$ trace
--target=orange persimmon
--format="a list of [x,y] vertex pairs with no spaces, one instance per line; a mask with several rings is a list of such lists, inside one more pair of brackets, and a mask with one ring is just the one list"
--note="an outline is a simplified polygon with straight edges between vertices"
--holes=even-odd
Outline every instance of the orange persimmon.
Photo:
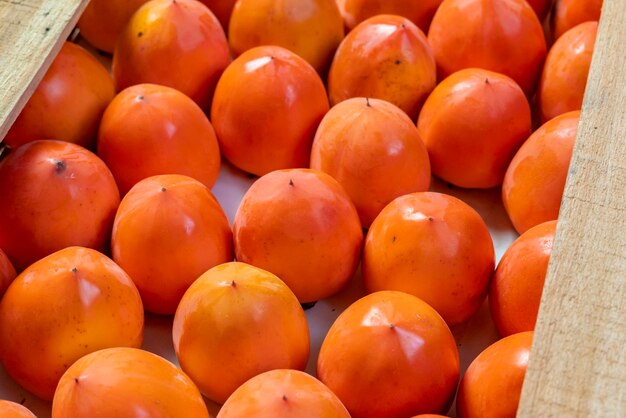
[[551,17],[551,24],[553,39],[557,39],[570,29],[582,23],[590,21],[599,21],[603,2],[603,0],[556,0]]
[[25,407],[20,404],[13,402],[5,400],[0,400],[0,418],[37,418],[32,412]]
[[9,286],[16,276],[16,272],[11,262],[5,253],[0,248],[0,300]]
[[377,15],[386,14],[398,15],[407,18],[417,25],[422,31],[427,32],[433,17],[442,0],[421,0],[417,1],[397,0],[337,0],[337,3],[343,16],[346,27],[350,30],[366,19]]

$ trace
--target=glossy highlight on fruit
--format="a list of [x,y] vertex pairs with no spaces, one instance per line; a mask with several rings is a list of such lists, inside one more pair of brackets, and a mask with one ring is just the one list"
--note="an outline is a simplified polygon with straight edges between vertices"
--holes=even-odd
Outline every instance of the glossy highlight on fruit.
[[308,169],[277,170],[262,177],[253,184],[244,196],[235,217],[233,228],[236,259],[248,263],[273,273],[286,283],[302,303],[313,302],[333,295],[346,285],[355,272],[359,262],[363,236],[357,211],[348,196],[337,181],[321,171]]
[[369,295],[355,302],[342,313],[331,327],[322,345],[317,365],[317,376],[341,399],[353,418],[370,418],[379,417],[400,418],[422,413],[436,413],[447,411],[453,399],[459,375],[459,358],[455,341],[445,322],[428,304],[409,294],[392,291],[384,291]]
[[79,247],[68,247],[36,262],[21,273],[10,286],[0,304],[0,358],[8,374],[24,388],[45,400],[51,400],[61,376],[74,362],[84,355],[104,348],[122,346],[139,347],[143,340],[144,311],[138,291],[126,273],[109,258],[95,250]]
[[182,298],[174,317],[173,338],[175,351],[182,368],[189,375],[208,398],[223,404],[235,390],[251,378],[261,373],[275,369],[293,369],[304,370],[309,354],[309,334],[307,322],[304,312],[293,292],[276,276],[264,270],[239,262],[221,264],[209,270],[194,282]]
[[195,418],[210,418],[202,396],[189,377],[172,363],[150,352],[132,348],[112,348],[98,351],[83,357],[71,366],[60,380],[52,405],[52,418],[134,418],[157,417]]
[[337,104],[326,114],[317,131],[312,148],[311,167],[328,173],[340,183],[355,205],[360,217],[363,227],[369,227],[381,210],[395,198],[408,193],[428,190],[431,178],[430,165],[427,151],[415,126],[411,120],[400,108],[379,99],[353,98]]

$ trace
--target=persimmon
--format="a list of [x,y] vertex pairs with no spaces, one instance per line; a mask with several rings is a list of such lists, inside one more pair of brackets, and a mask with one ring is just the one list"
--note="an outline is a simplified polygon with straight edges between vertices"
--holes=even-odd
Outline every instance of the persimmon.
[[488,347],[473,360],[466,372],[460,384],[457,399],[457,417],[462,418],[488,418],[515,417],[518,406],[531,348],[533,332],[531,331],[511,335],[500,340]]
[[83,48],[70,42],[65,42],[53,62],[5,137],[4,142],[13,148],[35,140],[48,139],[60,140],[78,144],[85,147],[94,148],[98,126],[104,110],[113,98],[115,93],[113,81],[107,70],[99,61]]
[[338,5],[344,19],[345,25],[349,31],[366,19],[377,15],[388,14],[402,16],[409,19],[423,31],[426,32],[434,15],[442,0],[427,0],[417,1],[395,0],[337,0]]
[[198,418],[210,418],[201,394],[188,376],[173,364],[163,358],[149,352],[132,348],[109,348],[86,355],[74,363],[61,378],[52,403],[52,418],[133,418],[156,417]]
[[240,56],[225,71],[217,86],[211,112],[211,119],[219,140],[220,148],[226,158],[240,169],[258,175],[264,175],[273,170],[308,166],[312,141],[319,123],[329,108],[324,84],[313,68],[304,60],[286,49],[274,46],[265,46],[251,49]]
[[215,16],[205,5],[195,0],[151,0],[138,9],[126,26],[119,38],[113,57],[112,70],[116,87],[118,91],[136,84],[151,83],[163,85],[177,89],[191,98],[203,109],[209,109],[215,87],[220,76],[230,62],[228,44],[223,29]]
[[363,236],[357,211],[340,184],[330,176],[320,171],[307,169],[292,169],[272,172],[262,177],[253,184],[244,196],[236,214],[233,227],[236,260],[262,268],[275,274],[288,285],[302,303],[314,302],[335,294],[348,282],[355,272],[359,262]]
[[323,342],[317,364],[317,375],[340,399],[354,418],[384,417],[400,418],[422,413],[436,413],[446,411],[453,399],[459,375],[459,359],[455,340],[442,318],[426,303],[414,296],[402,292],[384,291],[366,296],[350,305],[334,322]]
[[0,358],[8,374],[25,389],[46,400],[51,400],[60,378],[70,365],[84,355],[103,348],[121,346],[139,347],[142,343],[144,312],[139,293],[128,275],[109,258],[94,250],[80,247],[68,247],[36,262],[23,271],[11,284],[0,303]]
[[540,22],[543,22],[550,10],[553,4],[553,0],[527,0],[528,4],[529,4],[536,14]]
[[585,22],[569,30],[558,39],[549,51],[543,70],[537,94],[541,120],[546,121],[567,112],[581,109],[595,43],[598,22]]
[[22,405],[17,403],[5,400],[0,400],[0,418],[37,418],[32,412]]
[[408,193],[428,190],[431,178],[430,165],[426,149],[414,124],[402,110],[387,102],[377,99],[353,98],[337,104],[327,113],[316,132],[311,155],[311,167],[328,173],[340,183],[355,205],[363,226],[368,228],[380,211],[395,198]]
[[118,37],[133,14],[138,8],[149,0],[91,0],[85,9],[78,22],[78,27],[82,36],[92,45],[98,49],[109,53],[113,53]]
[[235,56],[240,55],[247,50],[258,46],[267,45],[281,46],[288,49],[304,59],[321,74],[326,72],[337,47],[343,38],[344,34],[343,21],[335,0],[283,0],[279,1],[271,0],[238,0],[232,12],[229,29],[229,37],[230,45]]
[[233,260],[232,234],[226,215],[208,188],[194,179],[179,175],[161,175],[147,178],[139,182],[122,200],[114,221],[111,245],[113,259],[129,274],[139,290],[146,310],[161,314],[173,314],[187,288],[203,273],[212,267]]
[[218,177],[220,166],[220,154],[217,140],[213,127],[204,113],[190,98],[172,88],[150,84],[143,84],[130,87],[117,95],[105,111],[99,130],[97,151],[99,155],[111,170],[122,194],[126,194],[131,187],[144,178],[160,174],[178,174],[190,176],[203,183],[206,187],[211,188]]
[[582,23],[589,21],[599,21],[603,0],[556,0],[554,6],[553,12],[551,16],[551,26],[554,39],[557,39],[570,29]]
[[182,369],[189,375],[207,397],[222,404],[235,390],[251,378],[261,373],[275,369],[305,369],[309,353],[309,332],[305,314],[293,292],[276,276],[266,271],[243,263],[233,262],[214,267],[201,276],[192,284],[183,297],[174,317],[173,332],[174,347]]
[[203,3],[213,12],[220,22],[225,32],[228,33],[230,19],[235,4],[238,0],[199,0]]
[[407,18],[390,15],[383,15],[370,18],[361,23],[349,33],[338,48],[328,76],[328,89],[330,100],[333,105],[352,97],[366,97],[382,99],[391,102],[406,112],[411,119],[415,119],[425,99],[435,86],[436,80],[436,66],[434,56],[425,36],[419,28]]
[[530,106],[521,88],[510,77],[482,69],[472,68],[459,71],[444,79],[434,90],[425,103],[419,116],[417,127],[428,151],[434,174],[447,182],[457,186],[469,188],[491,188],[501,184],[508,165],[519,148],[532,132],[532,122]]
[[19,272],[36,260],[63,248],[74,245],[103,250],[107,246],[116,209],[120,201],[119,193],[112,174],[103,162],[94,154],[78,145],[59,141],[36,141],[24,145],[11,152],[0,164],[0,245]]
[[476,312],[484,301],[495,263],[494,247],[487,227],[478,213],[464,202],[452,196],[431,192],[424,192],[400,196],[383,209],[370,228],[366,237],[362,265],[363,280],[367,291],[394,290],[410,293],[431,304],[450,326],[464,322]]
[[466,68],[476,67],[504,74],[515,80],[529,97],[534,91],[547,51],[546,43],[541,24],[534,11],[525,0],[449,0],[443,2],[434,17],[429,30],[428,39],[432,47],[437,64],[440,80],[456,71]]
[[444,415],[434,414],[421,414],[413,417],[411,418],[448,418]]
[[9,285],[13,281],[16,276],[16,272],[11,262],[5,253],[0,248],[0,299],[4,294]]
[[499,263],[490,286],[489,301],[491,314],[499,334],[504,337],[516,333],[534,330],[540,303],[543,288],[556,230],[556,221],[549,221],[533,227],[525,232],[507,249]]
[[502,197],[505,208],[517,232],[521,234],[530,228],[544,222],[557,219],[564,189],[580,117],[580,111],[573,111],[561,115],[545,123],[531,135],[518,151],[507,170],[502,187]]
[[250,417],[261,418],[351,418],[349,413],[335,394],[317,379],[301,371],[280,369],[263,373],[247,381],[232,394],[220,410],[216,418],[246,418]]

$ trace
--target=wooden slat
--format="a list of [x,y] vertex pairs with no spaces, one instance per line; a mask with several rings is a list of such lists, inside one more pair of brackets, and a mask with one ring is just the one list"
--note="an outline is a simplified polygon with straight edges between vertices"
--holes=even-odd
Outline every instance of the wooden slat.
[[0,142],[38,84],[78,19],[88,0],[0,0]]
[[518,417],[626,417],[626,2],[622,0],[605,0],[577,138],[565,191],[552,255],[544,290],[529,366],[524,384]]

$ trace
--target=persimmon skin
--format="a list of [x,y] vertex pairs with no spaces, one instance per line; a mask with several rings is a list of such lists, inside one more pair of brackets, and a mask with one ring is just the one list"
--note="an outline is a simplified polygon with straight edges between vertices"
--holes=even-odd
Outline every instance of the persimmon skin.
[[5,253],[0,248],[0,299],[1,299],[9,285],[13,281],[17,274],[11,262]]
[[409,19],[423,31],[427,32],[433,17],[442,0],[427,0],[417,1],[395,0],[336,0],[344,20],[347,30],[351,30],[364,20],[377,15],[389,14],[402,16]]
[[520,236],[505,252],[496,270],[490,286],[489,301],[491,314],[499,334],[503,337],[521,332],[534,330],[540,303],[543,288],[556,230],[556,221],[549,221],[533,227]]
[[501,339],[484,350],[469,366],[460,384],[457,396],[457,417],[462,418],[480,418],[515,417],[518,406],[531,348],[533,332],[529,331],[512,335]]
[[105,112],[100,126],[98,138],[98,154],[112,171],[122,195],[126,194],[131,187],[144,178],[161,174],[179,174],[193,177],[210,189],[215,183],[219,173],[221,159],[216,135],[210,122],[201,109],[188,97],[172,88],[150,84],[142,84],[127,88],[115,97]]
[[91,0],[81,16],[77,24],[81,35],[92,45],[98,49],[109,53],[113,53],[118,37],[133,14],[138,8],[149,0]]
[[455,341],[444,321],[428,304],[409,294],[392,291],[383,291],[366,296],[349,306],[337,319],[330,329],[322,345],[317,364],[317,376],[341,399],[353,418],[369,418],[380,417],[399,418],[421,413],[433,413],[446,411],[453,399],[459,375],[459,359]]
[[230,19],[235,4],[238,0],[199,0],[203,3],[211,10],[220,22],[223,28],[225,33],[228,33]]
[[422,31],[409,20],[400,16],[383,15],[373,17],[362,22],[349,33],[339,47],[332,64],[328,78],[328,91],[332,106],[351,97],[363,97],[376,98],[388,101],[404,110],[411,119],[415,119],[424,101],[436,85],[436,66],[433,53]]
[[585,22],[569,30],[558,39],[549,51],[543,70],[538,91],[537,93],[541,118],[544,122],[564,113],[581,109],[595,43],[598,22]]
[[356,98],[349,99],[334,106],[324,118],[317,130],[313,145],[311,157],[311,168],[327,172],[340,183],[355,205],[360,217],[362,226],[369,227],[381,210],[396,197],[413,192],[428,190],[431,178],[430,165],[427,151],[413,123],[403,111],[390,103],[377,99]]
[[540,23],[535,13],[525,0],[450,0],[443,2],[434,17],[428,33],[428,40],[433,50],[438,67],[439,78],[443,79],[456,71],[466,68],[477,67],[507,75],[517,82],[528,97],[532,96],[547,52],[545,37]]
[[137,83],[152,83],[175,88],[190,97],[203,109],[209,108],[217,82],[223,71],[230,63],[228,44],[223,30],[218,20],[208,8],[197,0],[151,0],[138,9],[129,22],[120,36],[113,57],[112,72],[118,92]]
[[200,393],[189,377],[172,363],[150,352],[132,348],[110,348],[84,356],[71,366],[61,379],[53,400],[52,418],[138,418],[147,417],[209,418],[208,411]]
[[104,163],[94,154],[78,145],[59,141],[36,141],[24,145],[11,152],[0,164],[0,246],[9,257],[18,272],[37,260],[65,247],[76,245],[102,250],[107,246],[116,209],[120,201],[119,193],[113,177]]
[[109,258],[94,250],[80,247],[68,247],[34,263],[18,276],[10,286],[0,304],[0,358],[9,375],[19,384],[42,399],[51,400],[60,378],[70,365],[84,355],[103,348],[121,346],[138,347],[142,344],[144,313],[139,293],[128,275]]
[[458,71],[445,79],[436,87],[425,103],[420,114],[417,125],[428,151],[434,174],[447,182],[457,186],[468,188],[491,188],[501,184],[508,165],[519,148],[532,132],[531,110],[529,103],[520,87],[509,77],[489,71],[475,68]]
[[550,10],[553,4],[553,0],[527,0],[528,3],[534,11],[538,18],[540,22],[543,22]]
[[235,60],[224,73],[217,86],[211,112],[211,119],[218,137],[220,148],[226,158],[240,169],[260,176],[279,169],[307,167],[309,163],[311,146],[317,127],[329,108],[325,87],[318,74],[306,61],[284,48],[273,46],[263,46],[247,51]]
[[486,225],[478,213],[468,205],[454,197],[432,192],[424,192],[401,196],[386,206],[369,229],[365,242],[362,264],[362,270],[365,287],[368,292],[387,290],[403,291],[419,297],[434,308],[449,325],[455,325],[466,321],[480,308],[488,292],[489,281],[494,270],[495,260],[494,247]]
[[20,404],[13,402],[5,400],[0,400],[0,418],[37,418],[32,412],[25,407]]
[[335,0],[238,0],[232,12],[229,29],[229,40],[233,54],[237,56],[252,48],[264,45],[274,45],[286,48],[303,58],[321,74],[326,72],[336,50],[344,36],[343,21]]
[[555,40],[574,27],[582,23],[589,21],[599,21],[603,2],[602,0],[556,0],[554,6],[554,10],[551,16],[551,22],[552,33]]
[[245,262],[274,273],[288,285],[302,303],[312,302],[334,295],[349,281],[358,266],[363,237],[357,211],[348,196],[337,181],[321,171],[306,169],[292,169],[275,171],[257,180],[244,196],[235,217],[233,228],[236,259]]
[[189,375],[208,398],[223,404],[235,390],[251,378],[266,371],[282,368],[304,370],[309,356],[309,334],[306,316],[293,292],[276,275],[243,263],[233,262],[214,267],[198,278],[184,295],[174,317],[173,334],[174,347],[181,366]]
[[350,415],[336,395],[322,383],[307,373],[295,370],[279,369],[263,373],[251,379],[238,388],[229,398],[222,407],[216,418],[246,418],[250,417],[261,418],[350,418]]
[[113,259],[130,275],[139,290],[146,310],[160,314],[173,314],[187,288],[203,273],[212,267],[233,260],[232,234],[226,215],[208,188],[191,178],[179,175],[161,175],[147,178],[139,182],[122,200],[114,221],[111,246]]
[[547,221],[557,220],[580,117],[580,111],[573,111],[561,115],[545,123],[531,135],[518,151],[507,170],[502,187],[502,197],[505,208],[517,232],[521,234],[534,226]]
[[83,48],[70,42],[65,42],[31,97],[5,137],[4,142],[12,148],[37,140],[46,139],[60,140],[77,144],[87,148],[94,148],[99,123],[103,113],[115,94],[113,81],[107,70],[99,61]]

